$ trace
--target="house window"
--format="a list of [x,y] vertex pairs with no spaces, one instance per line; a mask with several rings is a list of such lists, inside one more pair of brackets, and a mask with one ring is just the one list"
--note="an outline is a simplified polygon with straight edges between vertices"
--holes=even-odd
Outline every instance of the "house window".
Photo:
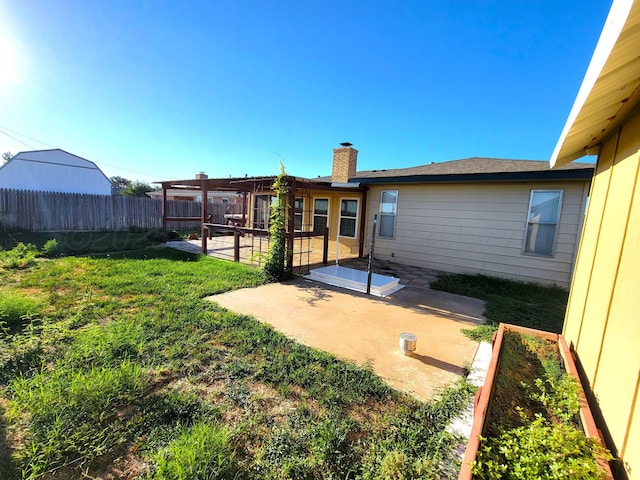
[[269,228],[269,223],[272,204],[275,202],[276,197],[271,195],[257,195],[254,197],[253,218],[253,228],[258,229],[263,229],[265,230]]
[[380,213],[379,237],[392,239],[394,236],[396,218],[398,195],[398,190],[384,190],[381,192]]
[[314,199],[313,224],[313,232],[324,232],[328,225],[329,199]]
[[303,212],[304,198],[295,198],[294,205],[294,231],[302,231],[303,227]]
[[356,233],[358,210],[358,199],[341,199],[341,205],[339,223],[339,235],[343,237],[349,237],[354,238],[356,237]]
[[524,252],[530,254],[545,256],[553,256],[554,252],[562,201],[563,190],[532,190],[530,200],[527,222],[525,239]]

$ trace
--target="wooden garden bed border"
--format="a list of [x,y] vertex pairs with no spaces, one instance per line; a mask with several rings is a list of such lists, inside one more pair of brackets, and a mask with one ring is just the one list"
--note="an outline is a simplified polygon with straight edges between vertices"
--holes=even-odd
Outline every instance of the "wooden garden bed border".
[[[482,433],[485,425],[487,412],[499,362],[505,331],[526,334],[551,340],[557,342],[562,360],[564,369],[577,380],[580,387],[578,392],[580,405],[579,414],[582,426],[587,436],[595,439],[604,447],[603,437],[596,425],[585,395],[581,380],[575,362],[574,354],[568,346],[565,339],[562,335],[509,324],[500,323],[498,330],[494,336],[492,344],[493,352],[483,387],[479,387],[474,399],[474,420],[458,480],[469,480],[473,478],[471,471],[471,463],[475,460],[480,442],[479,437]],[[608,462],[603,459],[598,459],[598,463],[605,471],[607,479],[614,479]]]

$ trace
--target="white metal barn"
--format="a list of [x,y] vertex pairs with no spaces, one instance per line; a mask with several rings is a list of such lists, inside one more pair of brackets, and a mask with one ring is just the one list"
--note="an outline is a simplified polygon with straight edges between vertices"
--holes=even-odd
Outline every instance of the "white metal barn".
[[82,194],[111,195],[111,182],[95,163],[60,149],[20,152],[0,168],[0,188]]

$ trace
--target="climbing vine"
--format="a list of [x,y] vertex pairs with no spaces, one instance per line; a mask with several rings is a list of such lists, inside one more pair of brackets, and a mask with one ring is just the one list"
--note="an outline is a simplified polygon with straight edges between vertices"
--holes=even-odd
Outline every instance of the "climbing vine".
[[287,197],[288,199],[289,186],[286,181],[286,173],[284,165],[280,161],[280,173],[276,178],[272,186],[272,189],[276,196],[276,200],[271,210],[269,231],[271,240],[269,250],[265,264],[263,269],[268,278],[273,281],[278,281],[286,279],[289,275],[285,268],[286,252],[286,231],[288,207]]

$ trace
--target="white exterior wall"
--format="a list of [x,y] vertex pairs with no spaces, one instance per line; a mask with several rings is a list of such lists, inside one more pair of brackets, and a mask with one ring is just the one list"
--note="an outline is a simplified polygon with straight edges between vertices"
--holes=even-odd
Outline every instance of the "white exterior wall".
[[84,194],[111,195],[111,183],[101,170],[92,162],[60,150],[21,152],[0,168],[0,188],[24,190],[45,191]]
[[[588,193],[588,182],[538,182],[533,183],[437,184],[371,186],[368,194],[367,221],[368,229],[365,246],[368,254],[371,238],[371,227],[374,213],[379,215],[381,190],[398,190],[397,214],[394,239],[376,237],[375,258],[453,273],[480,274],[546,284],[555,284],[564,288],[569,286]],[[554,257],[523,255],[523,249],[530,195],[532,189],[564,190]]]

